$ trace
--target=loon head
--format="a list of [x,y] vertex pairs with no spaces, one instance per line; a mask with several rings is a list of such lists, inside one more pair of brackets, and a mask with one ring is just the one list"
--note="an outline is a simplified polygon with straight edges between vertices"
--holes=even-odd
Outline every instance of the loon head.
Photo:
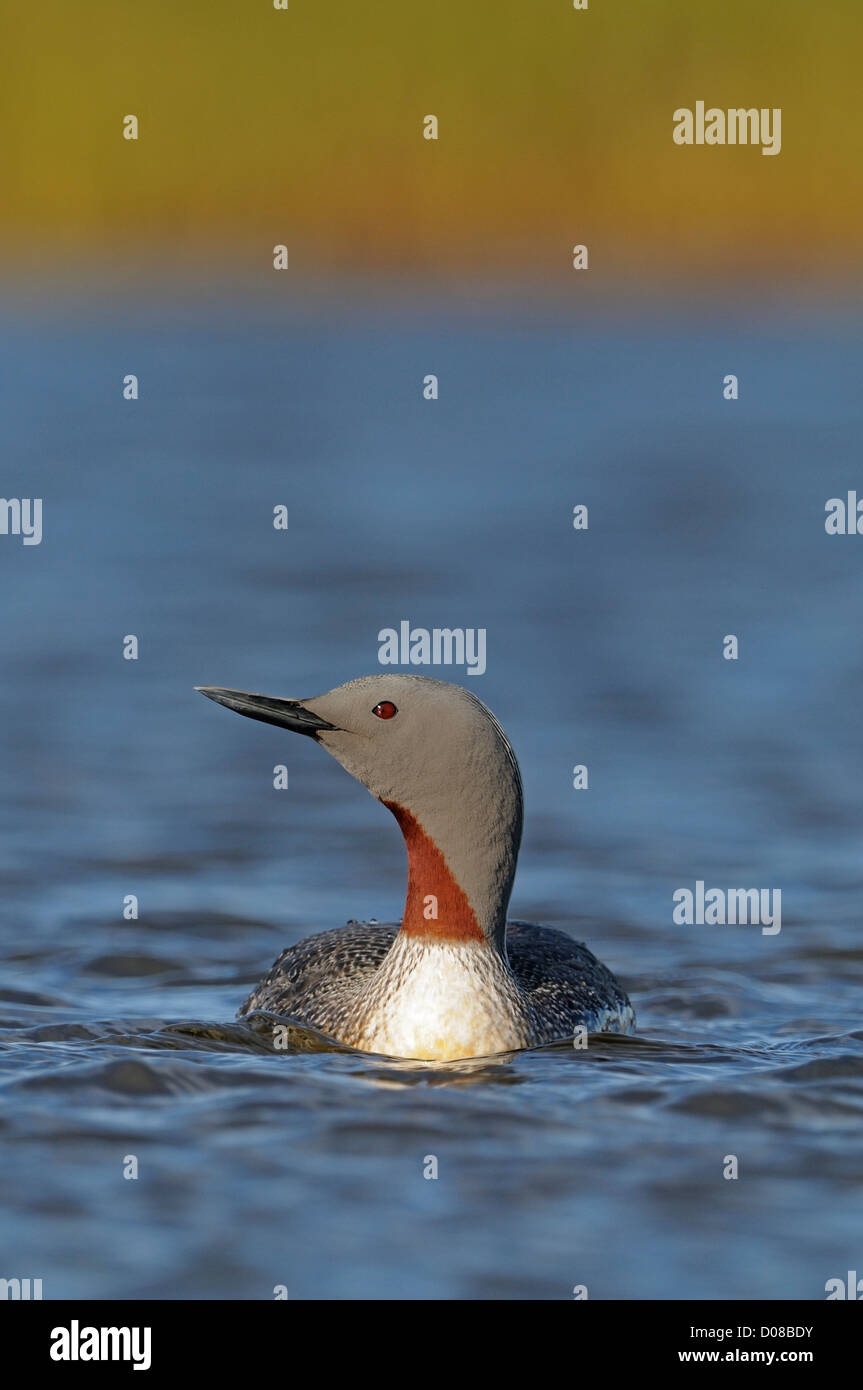
[[320,696],[299,700],[253,694],[219,687],[197,687],[207,697],[249,717],[313,737],[395,815],[405,837],[409,860],[409,880],[402,932],[431,939],[484,941],[504,952],[506,913],[514,876],[522,825],[522,789],[517,761],[503,730],[487,707],[469,691],[435,679],[407,674],[382,674],[357,678]]

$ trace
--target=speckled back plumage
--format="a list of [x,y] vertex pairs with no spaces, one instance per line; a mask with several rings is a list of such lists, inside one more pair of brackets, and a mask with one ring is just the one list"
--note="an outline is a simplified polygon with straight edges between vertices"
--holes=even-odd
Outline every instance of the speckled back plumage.
[[[521,1046],[528,1046],[572,1037],[578,1027],[586,1027],[590,1031],[628,1031],[636,1022],[629,1000],[609,970],[584,945],[558,930],[522,920],[507,923],[506,943],[512,989],[511,1003],[521,1022]],[[238,1018],[260,1008],[316,1027],[340,1041],[359,1046],[361,1039],[355,1006],[359,989],[365,992],[371,980],[382,968],[398,936],[399,924],[352,923],[312,936],[283,951],[262,981],[240,1007]]]

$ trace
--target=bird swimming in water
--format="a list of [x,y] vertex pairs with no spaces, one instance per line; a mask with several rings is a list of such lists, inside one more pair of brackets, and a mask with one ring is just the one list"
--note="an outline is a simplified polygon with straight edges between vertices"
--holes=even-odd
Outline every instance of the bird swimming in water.
[[559,930],[506,918],[522,831],[522,785],[516,757],[497,719],[471,691],[434,679],[405,673],[360,677],[312,699],[293,700],[216,687],[197,687],[209,698],[251,718],[313,737],[395,815],[408,851],[408,886],[402,924],[354,923],[307,938],[285,950],[239,1010],[238,1018],[258,1009],[289,1016],[357,1049],[398,1058],[445,1061],[490,1055],[572,1038],[577,1029],[628,1033],[636,1024],[631,1004],[613,975],[588,949]]

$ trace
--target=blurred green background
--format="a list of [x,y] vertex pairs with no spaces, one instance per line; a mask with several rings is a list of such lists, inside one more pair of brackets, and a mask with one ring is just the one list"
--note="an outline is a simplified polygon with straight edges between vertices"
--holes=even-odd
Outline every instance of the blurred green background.
[[[7,11],[2,21],[3,259],[22,269],[147,253],[159,258],[256,260],[277,241],[290,245],[292,267],[482,271],[541,276],[567,262],[571,243],[588,243],[592,269],[644,273],[779,274],[807,280],[844,279],[861,258],[861,124],[859,112],[863,19],[861,0],[833,0],[826,6],[803,0],[592,0],[584,13],[565,0],[291,0],[287,12],[274,11],[271,0],[88,0],[83,6],[50,1]],[[672,143],[672,111],[701,99],[719,106],[782,107],[784,148],[774,159],[753,148],[679,148]],[[131,112],[141,120],[137,144],[122,139],[122,118]],[[422,139],[422,117],[431,112],[441,121],[437,143]]]

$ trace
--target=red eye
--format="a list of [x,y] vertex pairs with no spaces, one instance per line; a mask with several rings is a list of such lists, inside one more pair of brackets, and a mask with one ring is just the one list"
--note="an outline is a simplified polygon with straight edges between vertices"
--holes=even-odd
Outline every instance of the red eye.
[[382,701],[375,706],[372,713],[379,718],[387,720],[392,718],[398,713],[397,708],[391,701]]

